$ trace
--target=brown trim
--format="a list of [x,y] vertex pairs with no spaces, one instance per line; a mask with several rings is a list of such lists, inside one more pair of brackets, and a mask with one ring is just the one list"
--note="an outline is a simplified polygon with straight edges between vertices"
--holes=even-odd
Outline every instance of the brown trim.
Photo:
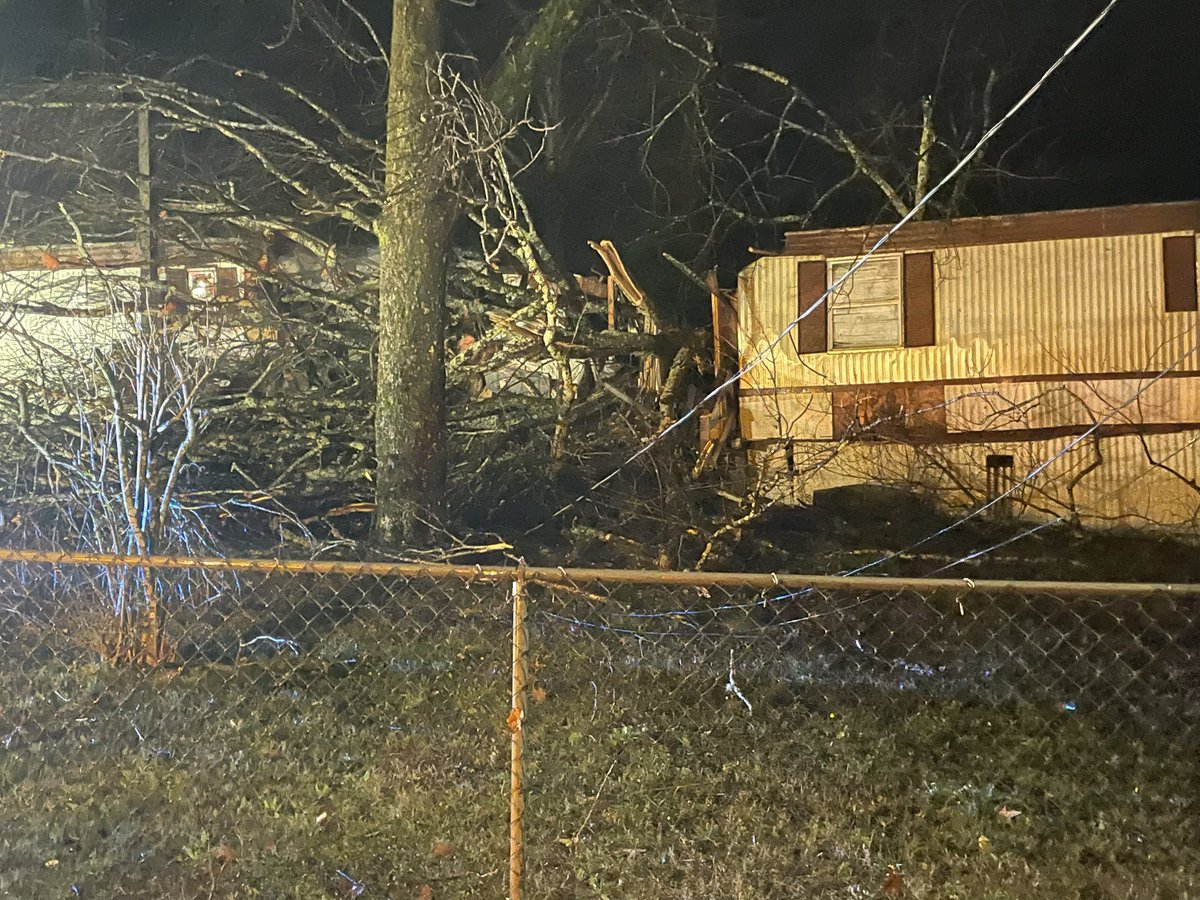
[[[850,439],[853,443],[902,444],[917,446],[979,444],[1004,444],[1048,440],[1091,433],[1103,438],[1133,435],[1157,435],[1200,430],[1200,422],[1182,422],[1178,423],[1125,423],[1107,424],[1097,427],[1081,424],[1025,429],[951,432],[927,438],[917,432],[902,441],[883,436],[876,440],[859,436]],[[771,444],[787,440],[799,444],[835,444],[843,442],[833,438],[805,439],[780,436],[773,438],[750,441],[751,446],[760,441]]]
[[947,433],[947,420],[945,392],[942,386],[894,384],[878,391],[864,390],[857,388],[834,392],[832,396],[832,433],[838,438],[852,439],[860,435],[875,436],[905,441],[911,438],[930,440]]
[[1165,237],[1162,242],[1165,308],[1166,313],[1198,311],[1196,255],[1196,242],[1194,237],[1183,236]]
[[880,389],[895,385],[918,386],[966,386],[990,384],[1011,384],[1045,382],[1059,382],[1072,383],[1136,379],[1200,377],[1200,370],[1177,370],[1164,372],[1160,371],[1135,371],[1092,373],[1037,374],[1013,376],[993,376],[853,384],[802,385],[765,388],[739,388],[738,393],[743,396],[774,396],[786,394],[827,393],[838,391]]
[[902,257],[903,273],[903,315],[904,345],[908,347],[931,346],[935,344],[935,310],[933,253],[928,252],[906,254]]
[[798,300],[797,316],[802,316],[813,304],[818,304],[810,313],[796,322],[796,346],[799,354],[823,353],[829,349],[828,340],[827,301],[821,300],[827,289],[827,264],[825,260],[815,261],[800,261],[797,268]]
[[0,271],[33,271],[54,268],[72,269],[87,268],[112,268],[135,267],[140,264],[141,254],[136,244],[132,243],[87,245],[88,259],[81,257],[78,246],[69,245],[38,247],[17,247],[0,250]]
[[[28,247],[13,247],[0,250],[0,272],[35,271],[51,268],[74,269],[89,269],[132,268],[142,265],[142,253],[135,241],[107,243],[85,244],[86,258],[81,256],[78,245],[63,245]],[[211,242],[210,246],[198,249],[167,245],[159,262],[168,265],[186,265],[192,263],[215,265],[219,262],[231,263],[241,255],[249,254],[247,247],[228,240],[219,239]]]
[[[940,248],[1079,238],[1088,238],[1200,230],[1200,201],[1151,204],[932,221],[909,222],[888,241],[886,248],[891,251],[935,250]],[[889,224],[786,233],[783,254],[790,255],[848,256],[861,253],[870,248],[890,229]]]
[[711,298],[714,344],[714,369],[718,374],[729,372],[738,364],[738,330],[739,320],[736,306],[729,294],[713,292]]

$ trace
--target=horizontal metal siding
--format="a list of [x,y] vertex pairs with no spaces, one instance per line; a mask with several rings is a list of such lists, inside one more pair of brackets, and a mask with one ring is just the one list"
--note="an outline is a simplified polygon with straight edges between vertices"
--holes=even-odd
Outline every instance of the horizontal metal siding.
[[[790,336],[768,351],[766,345],[797,316],[796,256],[761,258],[743,273],[740,305],[742,362],[766,351],[764,362],[743,378],[742,386],[763,388],[844,385],[971,378],[1153,370],[1169,366],[1197,345],[1198,313],[1165,313],[1163,287],[1162,234],[1139,235],[950,248],[935,251],[935,307],[937,346],[927,347],[836,351],[799,357]],[[1179,368],[1200,368],[1195,353]]]
[[[61,377],[71,378],[90,365],[96,350],[108,350],[129,328],[125,314],[71,315],[67,311],[86,312],[97,306],[104,313],[108,304],[134,301],[140,288],[140,269],[116,269],[98,273],[93,270],[63,269],[0,272],[0,383],[32,380],[38,382]],[[37,311],[43,305],[61,308],[62,313]]]
[[[1100,525],[1130,525],[1195,526],[1200,523],[1200,492],[1187,482],[1200,483],[1200,431],[1160,435],[1113,437],[1100,440],[1066,438],[1040,441],[1004,442],[1002,434],[988,444],[917,448],[896,444],[796,445],[791,459],[795,477],[788,476],[782,450],[759,452],[755,460],[761,467],[761,491],[783,500],[809,500],[815,490],[866,483],[873,483],[910,488],[917,484],[949,510],[977,507],[986,500],[986,456],[995,452],[1014,456],[1013,481],[1029,480],[1014,491],[1014,511],[1019,517],[1043,521],[1077,512],[1082,522]],[[1102,463],[1077,481],[1072,498],[1067,489],[1073,479],[1098,457]]]
[[[836,351],[799,360],[793,343],[785,340],[771,353],[773,363],[752,378],[759,387],[870,383],[1014,375],[1143,370],[1168,364],[1188,346],[1195,347],[1197,314],[1164,312],[1161,234],[1118,237],[945,249],[935,252],[937,347]],[[745,274],[753,283],[752,295],[741,299],[744,359],[763,348],[770,336],[780,333],[797,314],[796,257],[772,257],[757,261]]]
[[990,383],[945,387],[945,397],[947,426],[950,433],[1051,428],[1066,424],[1089,425],[1200,423],[1200,379],[1186,378],[1121,378],[1083,382],[1044,381],[1021,383]]

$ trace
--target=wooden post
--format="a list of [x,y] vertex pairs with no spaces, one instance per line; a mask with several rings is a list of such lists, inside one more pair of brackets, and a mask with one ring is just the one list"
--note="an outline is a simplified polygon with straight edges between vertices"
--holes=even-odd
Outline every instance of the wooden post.
[[144,279],[146,283],[146,289],[158,279],[157,243],[154,236],[156,231],[152,201],[152,164],[150,118],[150,107],[141,107],[137,114],[138,138],[138,188],[141,217],[139,231],[140,252]]
[[512,639],[512,692],[509,725],[511,736],[510,839],[509,878],[509,900],[521,900],[523,892],[524,854],[523,826],[524,806],[524,764],[523,760],[527,641],[526,620],[526,589],[525,572],[523,562],[512,583],[513,618]]
[[608,330],[613,330],[616,326],[616,287],[614,279],[610,275],[606,279],[607,298],[608,310]]

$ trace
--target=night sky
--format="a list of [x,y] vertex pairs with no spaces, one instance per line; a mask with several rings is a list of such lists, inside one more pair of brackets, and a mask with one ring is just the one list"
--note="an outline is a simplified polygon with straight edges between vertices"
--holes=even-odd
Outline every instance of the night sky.
[[[1018,174],[1045,179],[1001,194],[991,212],[1200,198],[1200,171],[1194,149],[1200,129],[1200,76],[1195,49],[1200,35],[1200,4],[1191,0],[1125,0],[997,140],[1003,144],[1014,131],[1037,130],[1028,150],[1013,162]],[[834,109],[849,107],[898,82],[910,93],[932,92],[949,22],[958,22],[951,43],[953,52],[979,71],[987,64],[1011,72],[1002,105],[1006,106],[1026,89],[1104,5],[1096,0],[991,0],[969,4],[922,0],[908,2],[816,3],[750,0],[744,6],[757,9],[762,26],[737,38],[738,53],[782,68]]]
[[[1044,193],[1046,205],[1059,207],[1200,198],[1200,169],[1194,152],[1200,128],[1200,74],[1196,62],[1196,44],[1200,34],[1200,4],[1189,0],[1158,0],[1118,5],[1109,22],[1087,43],[1050,88],[1038,111],[1038,121],[1056,135],[1043,169],[1052,175],[1057,167],[1062,177]],[[1087,6],[1079,3],[1054,3],[1062,8]],[[1066,16],[1071,28],[1083,17]]]
[[[1200,197],[1200,170],[1193,150],[1200,127],[1200,75],[1196,73],[1195,44],[1200,32],[1200,4],[1190,0],[1127,0],[998,140],[1005,147],[1020,134],[1026,136],[1006,160],[1015,175],[983,189],[972,199],[971,212],[993,213]],[[1001,74],[995,106],[1005,109],[1102,7],[1100,0],[844,0],[698,0],[717,15],[720,58],[766,64],[790,76],[845,124],[870,124],[870,114],[933,92],[955,103],[955,92],[981,80],[990,66]],[[274,65],[263,44],[279,36],[285,4],[265,0],[218,0],[208,3],[173,0],[111,0],[110,40],[116,55],[142,66],[148,57],[171,62],[203,51],[239,64]],[[31,76],[56,77],[78,63],[80,25],[79,0],[0,0],[0,75],[12,81]],[[560,181],[533,182],[530,202],[565,229],[559,242],[570,256],[588,238],[653,227],[626,212],[637,186],[614,185],[612,173],[583,161]],[[481,0],[474,9],[447,3],[449,49],[473,52],[485,67],[514,30],[511,5]],[[877,195],[861,188],[823,210],[815,225],[836,225],[888,217]],[[387,0],[367,0],[361,5],[386,29],[389,7]],[[783,195],[781,205],[801,206],[812,197]],[[813,184],[834,175],[814,162]],[[566,207],[550,208],[560,194]],[[633,165],[617,152],[617,165]],[[738,239],[770,241],[761,234]],[[295,71],[295,55],[285,65]]]

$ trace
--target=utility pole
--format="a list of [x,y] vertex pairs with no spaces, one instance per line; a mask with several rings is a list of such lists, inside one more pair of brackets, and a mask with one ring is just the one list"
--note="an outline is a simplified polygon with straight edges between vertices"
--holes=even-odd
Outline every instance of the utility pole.
[[150,119],[150,110],[148,106],[142,106],[137,113],[138,139],[138,188],[140,213],[138,227],[139,247],[144,283],[148,287],[158,281],[158,257],[152,194],[152,165]]

